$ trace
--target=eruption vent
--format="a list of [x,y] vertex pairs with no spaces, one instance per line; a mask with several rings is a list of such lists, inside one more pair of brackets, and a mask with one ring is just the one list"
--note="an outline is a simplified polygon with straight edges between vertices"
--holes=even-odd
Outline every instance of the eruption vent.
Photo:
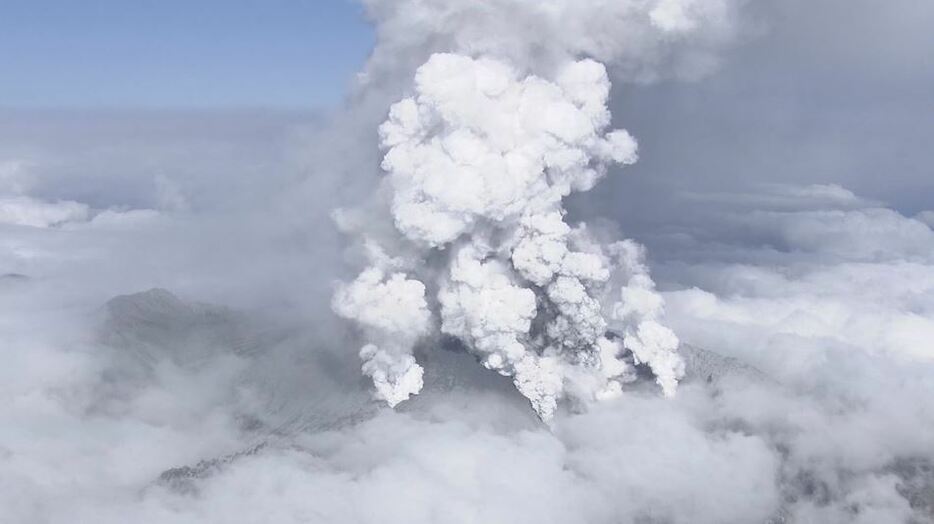
[[[561,398],[586,402],[620,395],[622,384],[634,378],[633,362],[648,365],[666,395],[673,394],[684,367],[676,352],[678,338],[658,321],[664,306],[642,261],[642,248],[630,241],[600,245],[584,225],[572,227],[565,222],[562,200],[572,192],[589,190],[606,174],[608,165],[636,162],[636,142],[625,130],[608,130],[611,116],[606,106],[610,85],[604,65],[591,60],[569,62],[550,79],[521,75],[507,63],[491,58],[473,58],[456,54],[435,54],[415,72],[414,95],[394,104],[379,131],[386,177],[375,212],[394,226],[376,234],[355,225],[381,217],[363,217],[365,210],[338,212],[338,223],[362,236],[370,264],[355,281],[341,287],[334,297],[335,312],[360,324],[368,340],[361,352],[364,373],[373,379],[377,396],[393,406],[421,390],[423,371],[412,354],[414,345],[442,333],[457,338],[488,368],[510,377],[543,419],[551,419]],[[621,338],[608,338],[608,330],[621,334]]]

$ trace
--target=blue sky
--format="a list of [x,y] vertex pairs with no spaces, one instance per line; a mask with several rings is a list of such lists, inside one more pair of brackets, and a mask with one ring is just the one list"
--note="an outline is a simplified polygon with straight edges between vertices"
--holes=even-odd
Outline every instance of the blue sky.
[[358,5],[346,0],[0,0],[0,106],[58,108],[138,107],[147,108],[178,107],[182,108],[267,107],[320,109],[336,104],[370,49],[374,37]]

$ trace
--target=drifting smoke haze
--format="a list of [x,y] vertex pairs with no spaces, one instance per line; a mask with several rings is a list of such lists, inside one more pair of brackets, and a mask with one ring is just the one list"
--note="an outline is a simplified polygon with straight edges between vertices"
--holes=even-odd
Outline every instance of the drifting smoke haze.
[[[343,108],[326,116],[267,111],[169,113],[0,110],[0,522],[215,522],[934,523],[934,218],[929,151],[931,112],[930,7],[908,1],[765,5],[750,0],[548,1],[365,0],[378,40]],[[871,28],[890,39],[865,43],[834,28],[842,10],[852,10],[845,29]]]

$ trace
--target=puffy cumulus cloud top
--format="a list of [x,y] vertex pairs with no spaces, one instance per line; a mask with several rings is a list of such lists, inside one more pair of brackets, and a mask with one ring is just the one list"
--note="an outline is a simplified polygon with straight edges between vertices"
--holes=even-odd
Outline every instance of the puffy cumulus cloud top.
[[490,59],[472,59],[462,55],[440,54],[432,56],[418,71],[414,82],[417,95],[394,104],[380,129],[381,143],[387,150],[382,164],[393,186],[393,214],[397,227],[408,239],[434,246],[446,245],[483,223],[512,223],[522,216],[554,210],[572,190],[587,191],[605,172],[606,162],[634,163],[636,142],[622,129],[604,133],[611,117],[605,105],[610,86],[603,65],[587,60],[568,64],[553,83],[531,75],[520,80],[509,65]]

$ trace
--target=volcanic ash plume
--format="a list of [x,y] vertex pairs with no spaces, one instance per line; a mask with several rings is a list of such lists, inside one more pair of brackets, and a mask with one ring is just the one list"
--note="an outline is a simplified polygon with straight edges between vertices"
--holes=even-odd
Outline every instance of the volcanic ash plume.
[[561,398],[580,404],[620,395],[623,383],[635,379],[634,365],[647,365],[666,395],[673,394],[683,369],[676,336],[660,322],[664,306],[644,265],[642,248],[629,240],[602,245],[583,223],[573,227],[566,222],[562,199],[573,192],[590,190],[606,173],[609,165],[636,162],[636,142],[625,130],[608,130],[611,116],[606,106],[610,85],[604,65],[588,59],[565,64],[550,79],[523,75],[501,60],[436,53],[416,71],[413,95],[394,104],[379,131],[386,177],[374,203],[365,208],[337,212],[338,224],[360,237],[369,265],[354,282],[340,287],[333,300],[335,312],[358,323],[368,341],[361,351],[364,373],[373,379],[378,397],[393,406],[421,390],[423,372],[412,353],[416,344],[439,344],[438,335],[454,336],[488,368],[510,377],[543,420],[551,419]]

